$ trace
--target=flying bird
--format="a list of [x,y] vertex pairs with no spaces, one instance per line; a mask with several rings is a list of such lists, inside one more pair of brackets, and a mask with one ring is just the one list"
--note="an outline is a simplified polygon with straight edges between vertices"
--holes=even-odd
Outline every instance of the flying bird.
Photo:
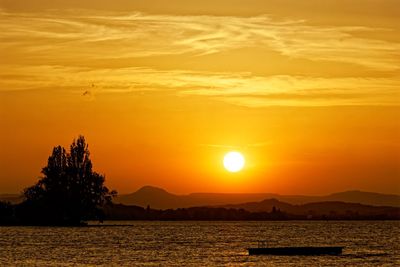
[[91,92],[87,90],[83,92],[82,96],[91,96]]

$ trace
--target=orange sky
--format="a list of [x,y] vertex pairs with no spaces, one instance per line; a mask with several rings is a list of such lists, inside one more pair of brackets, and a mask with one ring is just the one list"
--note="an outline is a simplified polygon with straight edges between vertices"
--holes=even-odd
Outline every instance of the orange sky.
[[[353,189],[400,194],[400,52],[400,12],[397,1],[381,0],[346,1],[246,0],[194,1],[76,0],[0,0],[0,193],[19,192],[36,181],[53,147],[59,144],[66,146],[81,133],[89,143],[95,170],[106,175],[107,185],[121,193],[131,192],[144,185],[156,185],[175,193],[204,192],[272,192],[286,194],[322,194]],[[231,150],[241,151],[246,158],[246,168],[238,173],[228,173],[222,166],[223,154]]]

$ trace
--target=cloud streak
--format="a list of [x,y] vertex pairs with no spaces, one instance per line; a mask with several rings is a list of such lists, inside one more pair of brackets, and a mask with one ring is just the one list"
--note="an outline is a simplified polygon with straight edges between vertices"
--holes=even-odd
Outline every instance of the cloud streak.
[[7,13],[3,11],[0,15],[0,51],[4,52],[11,47],[21,54],[34,54],[39,58],[49,59],[55,56],[59,58],[74,58],[84,56],[88,60],[96,58],[122,58],[185,54],[202,55],[216,53],[243,47],[258,47],[271,50],[292,58],[298,58],[344,62],[381,70],[399,70],[400,43],[381,39],[370,39],[366,37],[358,37],[359,33],[383,31],[391,30],[356,26],[321,26],[309,25],[300,20],[274,20],[267,16],[245,17],[197,16],[151,15],[136,13],[131,14],[117,13],[94,14],[77,11],[46,13]]
[[261,76],[254,76],[248,73],[223,73],[182,71],[164,71],[152,69],[140,68],[94,69],[79,67],[45,66],[30,66],[21,68],[22,72],[31,73],[29,77],[22,79],[7,74],[7,69],[0,69],[9,79],[0,79],[0,87],[4,91],[39,90],[45,88],[63,89],[82,94],[82,90],[86,91],[89,86],[91,94],[130,93],[146,91],[157,91],[174,96],[185,97],[207,97],[237,105],[252,107],[262,107],[274,105],[307,106],[352,105],[398,105],[400,98],[400,80],[384,78],[328,78],[300,76],[288,76],[278,75],[265,77]]
[[[391,30],[358,26],[315,26],[300,20],[275,20],[268,16],[243,17],[156,15],[114,12],[113,13],[75,10],[40,13],[9,13],[0,10],[0,54],[2,58],[0,65],[0,92],[35,90],[46,88],[62,89],[81,94],[94,82],[97,87],[90,90],[91,95],[145,91],[162,91],[177,97],[207,97],[237,105],[249,107],[263,107],[273,105],[316,106],[339,105],[399,105],[400,78],[395,74],[386,78],[356,77],[320,77],[316,74],[304,75],[255,75],[250,72],[218,72],[175,69],[173,63],[181,54],[194,58],[245,48],[255,48],[280,54],[288,59],[305,59],[313,61],[327,61],[356,64],[374,72],[386,72],[397,73],[399,69],[400,44],[394,41],[361,37],[366,32],[383,32]],[[154,56],[166,56],[172,70],[163,70],[150,67],[123,67],[100,63],[106,60],[123,60],[134,61]]]

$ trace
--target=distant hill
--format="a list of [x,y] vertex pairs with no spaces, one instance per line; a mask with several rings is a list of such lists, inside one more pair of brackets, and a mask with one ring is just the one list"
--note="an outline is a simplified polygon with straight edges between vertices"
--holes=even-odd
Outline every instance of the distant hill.
[[163,189],[150,186],[146,186],[133,193],[118,196],[113,202],[127,205],[134,205],[144,207],[150,206],[155,209],[168,209],[185,208],[199,206],[217,206],[233,204],[239,204],[249,202],[258,202],[267,199],[274,199],[289,204],[296,205],[319,202],[342,202],[357,203],[367,205],[400,207],[400,195],[385,194],[357,191],[349,191],[331,194],[326,196],[312,196],[290,195],[282,195],[267,193],[246,194],[222,193],[194,193],[186,195],[177,195],[170,193]]
[[[163,189],[151,186],[144,186],[134,193],[119,195],[113,202],[127,205],[135,205],[143,207],[149,206],[155,209],[168,209],[183,208],[205,206],[219,206],[233,204],[240,204],[250,202],[258,202],[267,199],[274,199],[289,204],[296,205],[319,202],[332,202],[332,201],[352,203],[358,203],[366,205],[400,207],[400,195],[386,194],[358,191],[348,191],[336,193],[324,196],[283,195],[268,193],[242,194],[228,193],[195,193],[184,195],[178,195],[170,193]],[[22,196],[17,194],[0,194],[0,201],[5,201],[15,204],[22,202]]]
[[237,204],[250,201],[259,201],[272,195],[270,194],[234,194],[212,193],[194,193],[186,195],[177,195],[170,193],[163,189],[150,186],[145,186],[133,193],[124,195],[120,195],[113,201],[116,203],[120,203],[126,205],[134,205],[144,207],[150,206],[151,208],[158,209],[167,209],[184,208],[196,206],[223,205],[224,204]]
[[347,191],[345,192],[335,193],[322,198],[318,201],[340,201],[354,203],[359,203],[368,205],[383,206],[391,206],[400,207],[400,195],[386,194],[358,191]]
[[372,216],[386,214],[395,215],[393,214],[400,215],[400,207],[376,206],[367,205],[356,203],[350,203],[335,201],[318,202],[296,205],[283,202],[276,199],[267,199],[259,202],[252,202],[240,204],[218,206],[218,208],[237,209],[242,209],[251,212],[270,212],[275,209],[285,213],[296,215],[315,215],[345,216],[349,215],[358,216]]

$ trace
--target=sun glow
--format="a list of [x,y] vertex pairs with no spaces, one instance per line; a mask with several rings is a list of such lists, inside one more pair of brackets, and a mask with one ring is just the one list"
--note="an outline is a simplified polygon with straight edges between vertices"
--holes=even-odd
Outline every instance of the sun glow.
[[232,151],[225,155],[223,160],[223,164],[226,170],[227,170],[230,172],[237,172],[243,169],[243,168],[245,164],[245,160],[243,156],[240,152]]

